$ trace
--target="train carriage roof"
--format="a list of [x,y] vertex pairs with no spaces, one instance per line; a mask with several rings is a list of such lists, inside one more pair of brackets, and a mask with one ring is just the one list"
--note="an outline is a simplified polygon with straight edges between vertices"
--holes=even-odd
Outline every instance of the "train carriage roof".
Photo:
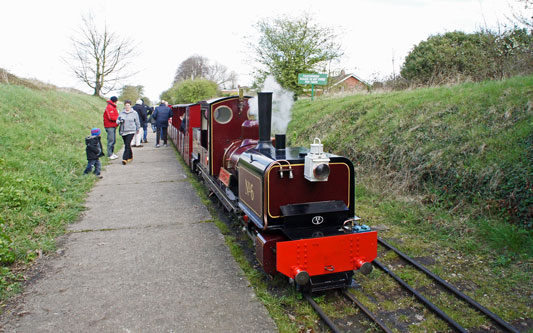
[[[225,100],[234,99],[240,97],[237,95],[233,95],[235,96],[222,97],[218,97],[203,101],[199,102],[200,103],[203,105],[207,104],[208,105],[220,102]],[[244,96],[245,100],[247,98],[252,98],[252,96]]]
[[181,104],[174,104],[170,105],[171,108],[186,107],[198,104],[201,102],[197,102],[199,103],[195,103]]

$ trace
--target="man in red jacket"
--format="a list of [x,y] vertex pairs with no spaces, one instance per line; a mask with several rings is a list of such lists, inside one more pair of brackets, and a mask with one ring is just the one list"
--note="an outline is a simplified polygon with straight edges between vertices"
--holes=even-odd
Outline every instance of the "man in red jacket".
[[113,153],[116,138],[116,127],[118,126],[117,122],[118,116],[118,112],[116,107],[116,103],[118,99],[116,96],[112,96],[107,102],[107,106],[105,110],[103,115],[104,125],[107,135],[107,156],[113,160],[119,157]]

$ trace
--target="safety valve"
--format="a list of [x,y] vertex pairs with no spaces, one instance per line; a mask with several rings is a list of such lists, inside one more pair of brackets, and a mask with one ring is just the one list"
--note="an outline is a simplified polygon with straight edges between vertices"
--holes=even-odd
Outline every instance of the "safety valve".
[[329,176],[330,172],[329,162],[330,160],[326,153],[323,152],[323,146],[319,138],[315,138],[313,143],[309,146],[311,146],[309,153],[305,157],[304,175],[307,180],[314,182],[323,181],[327,181]]

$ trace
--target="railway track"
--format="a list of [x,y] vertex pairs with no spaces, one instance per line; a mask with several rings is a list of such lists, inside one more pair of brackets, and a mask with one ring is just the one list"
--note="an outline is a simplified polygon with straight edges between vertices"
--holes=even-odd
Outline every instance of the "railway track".
[[[420,264],[379,237],[377,242],[387,249],[394,252],[407,263],[430,278],[436,283],[457,298],[465,302],[482,314],[488,318],[504,331],[509,332],[520,332],[501,318],[475,301],[441,278],[436,275]],[[384,272],[396,281],[404,289],[414,296],[427,308],[443,320],[454,330],[460,332],[469,332],[465,328],[449,316],[441,309],[430,301],[388,268],[378,260],[374,260],[373,265]],[[377,316],[368,309],[352,294],[345,290],[340,293],[359,308],[365,315],[385,332],[392,332]],[[304,298],[306,299],[328,327],[334,332],[342,332],[313,299],[310,295],[304,294]]]

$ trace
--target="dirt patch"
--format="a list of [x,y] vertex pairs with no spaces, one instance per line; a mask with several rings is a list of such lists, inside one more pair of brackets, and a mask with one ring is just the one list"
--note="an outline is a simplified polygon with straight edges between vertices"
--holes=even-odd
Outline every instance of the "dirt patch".
[[57,258],[64,255],[65,251],[64,250],[69,234],[60,236],[56,240],[56,244],[57,250],[42,256],[37,259],[31,264],[14,269],[12,270],[17,274],[21,274],[23,277],[23,281],[21,284],[21,292],[6,300],[0,303],[1,310],[0,317],[0,331],[1,331],[3,324],[6,320],[6,317],[10,315],[21,316],[25,314],[23,309],[25,297],[28,293],[24,291],[45,276],[45,274],[51,270],[50,263]]
[[417,257],[413,258],[415,261],[424,266],[430,266],[436,264],[436,260],[433,257],[429,256],[425,256],[421,257]]

